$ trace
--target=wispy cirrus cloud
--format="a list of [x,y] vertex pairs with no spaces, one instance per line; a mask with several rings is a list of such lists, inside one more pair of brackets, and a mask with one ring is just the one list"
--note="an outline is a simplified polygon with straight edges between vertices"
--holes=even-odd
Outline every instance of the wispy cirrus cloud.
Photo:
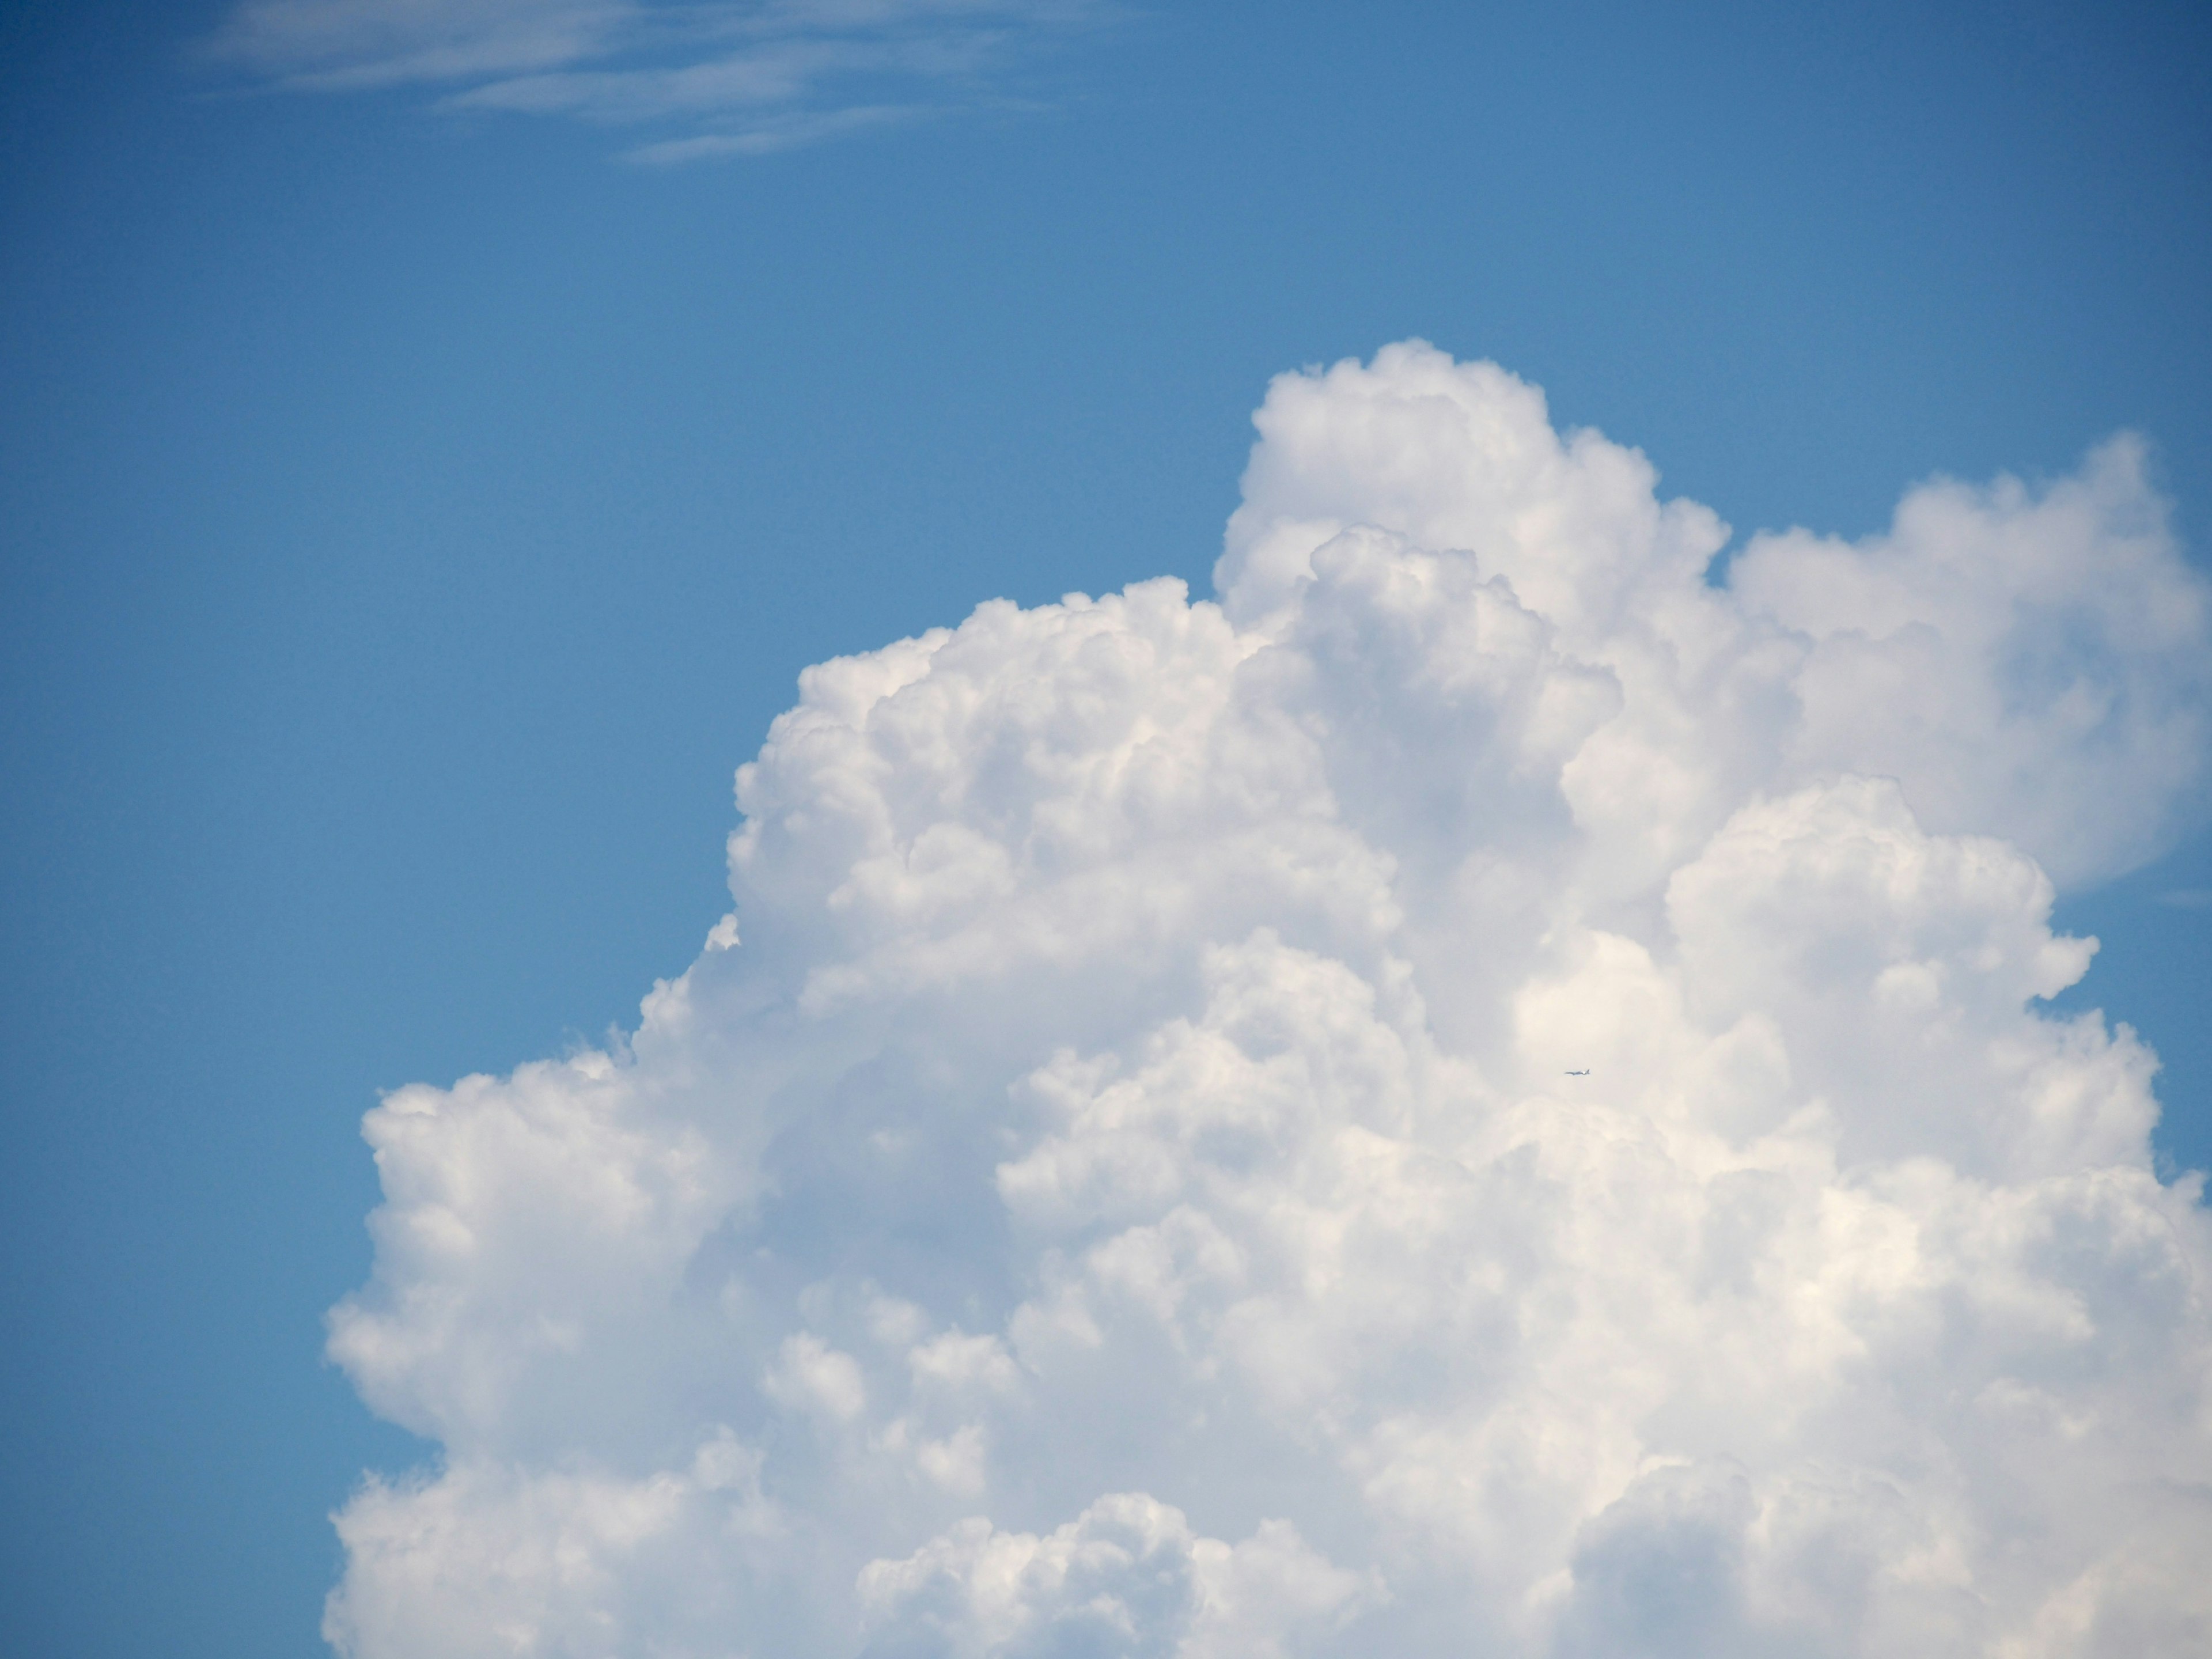
[[341,93],[411,86],[438,88],[441,106],[561,116],[654,133],[626,152],[631,159],[659,163],[772,151],[969,107],[1022,102],[1013,84],[1020,71],[1061,37],[1103,16],[1100,0],[247,0],[232,12],[205,48],[210,58],[279,88]]

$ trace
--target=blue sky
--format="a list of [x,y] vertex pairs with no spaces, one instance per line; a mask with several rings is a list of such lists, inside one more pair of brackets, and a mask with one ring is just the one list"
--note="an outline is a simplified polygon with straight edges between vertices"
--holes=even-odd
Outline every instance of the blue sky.
[[[507,1067],[623,1024],[722,913],[732,769],[753,754],[804,665],[957,620],[991,596],[1034,604],[1170,573],[1205,592],[1269,376],[1417,335],[1544,386],[1558,423],[1600,427],[1735,526],[1870,534],[1916,480],[2059,476],[2116,429],[2142,431],[2197,564],[2212,535],[2212,27],[2189,5],[1877,5],[1814,16],[1775,8],[1159,5],[774,21],[729,9],[698,39],[580,8],[551,46],[494,7],[465,14],[468,71],[437,80],[371,26],[301,48],[226,7],[14,5],[0,19],[0,674],[5,674],[6,1411],[0,1644],[21,1654],[309,1654],[338,1555],[325,1520],[364,1468],[418,1457],[321,1358],[323,1311],[366,1275],[375,1180],[357,1125],[380,1089]],[[2212,1163],[2212,841],[2201,831],[2159,864],[2063,900],[2059,920],[2106,947],[2066,1002],[2133,1021],[2164,1056],[2162,1147],[2185,1164]],[[750,92],[690,94],[662,71],[743,53]]]

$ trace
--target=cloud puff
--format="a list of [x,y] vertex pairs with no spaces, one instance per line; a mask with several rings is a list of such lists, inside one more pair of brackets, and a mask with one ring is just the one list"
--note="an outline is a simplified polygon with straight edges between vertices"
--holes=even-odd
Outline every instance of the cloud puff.
[[1008,102],[1005,77],[1054,38],[1099,15],[1095,0],[242,0],[205,46],[210,58],[289,89],[338,91],[427,84],[444,88],[443,106],[566,116],[662,132],[628,152],[633,160],[663,163],[726,154],[757,154],[981,104]]
[[997,1532],[981,1518],[960,1522],[904,1560],[872,1562],[860,1575],[861,1601],[877,1632],[867,1654],[939,1653],[967,1659],[1010,1652],[1157,1655],[1162,1659],[1279,1659],[1291,1633],[1337,1628],[1374,1593],[1372,1585],[1316,1556],[1287,1521],[1267,1521],[1241,1546],[1194,1536],[1182,1512],[1143,1494],[1106,1496],[1046,1538]]
[[2054,884],[2109,877],[2156,853],[2199,808],[2206,756],[2206,603],[2124,439],[2048,487],[1926,485],[1866,543],[1762,535],[1709,582],[1726,531],[1705,508],[1658,499],[1649,464],[1592,432],[1558,434],[1533,387],[1413,343],[1273,386],[1211,603],[1167,580],[1028,611],[994,601],[959,626],[815,667],[738,783],[731,913],[619,1047],[389,1097],[368,1119],[384,1183],[374,1280],[332,1314],[332,1351],[375,1408],[440,1443],[435,1468],[364,1488],[337,1519],[349,1561],[325,1628],[347,1655],[2194,1655],[2212,1643],[2212,1279],[2197,1179],[2162,1186],[2149,1160],[2154,1060],[2130,1032],[2043,1003],[2087,970],[2095,944],[2050,932]]

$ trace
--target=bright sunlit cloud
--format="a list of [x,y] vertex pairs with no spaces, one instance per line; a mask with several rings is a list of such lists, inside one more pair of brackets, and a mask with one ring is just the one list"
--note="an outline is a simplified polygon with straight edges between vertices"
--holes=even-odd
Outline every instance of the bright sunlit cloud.
[[212,58],[283,88],[332,92],[421,84],[436,88],[441,106],[559,116],[659,133],[626,152],[652,163],[774,150],[962,108],[1018,103],[1007,78],[1058,38],[1103,15],[1095,0],[769,0],[769,3],[678,3],[672,0],[247,0],[232,12],[207,47]]
[[2048,1009],[2097,948],[2050,929],[2055,883],[2094,882],[2153,858],[2201,811],[2212,614],[2124,436],[2050,485],[1928,483],[1869,540],[1759,534],[1709,584],[1727,529],[1618,443],[1553,428],[1536,388],[1415,343],[1273,383],[1211,601],[1166,580],[1030,610],[993,601],[961,625],[814,667],[738,782],[731,913],[619,1045],[388,1097],[367,1121],[384,1186],[374,1281],[332,1313],[331,1351],[374,1408],[438,1443],[436,1467],[363,1487],[337,1518],[348,1559],[326,1628],[348,1655],[1273,1656],[2177,1655],[2212,1645],[2212,1237],[2197,1188],[2153,1173],[2154,1056],[2125,1029]]

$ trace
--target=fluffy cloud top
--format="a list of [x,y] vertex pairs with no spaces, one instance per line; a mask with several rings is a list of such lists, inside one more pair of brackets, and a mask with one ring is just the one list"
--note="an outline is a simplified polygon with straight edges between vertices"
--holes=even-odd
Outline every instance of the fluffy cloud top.
[[2086,971],[2094,943],[2051,934],[2052,881],[2094,881],[2154,855],[2198,806],[2207,758],[2207,592],[2178,555],[2129,439],[2050,487],[1927,485],[1867,543],[1762,535],[1709,583],[1724,527],[1596,433],[1556,433],[1534,387],[1413,343],[1273,386],[1211,603],[1167,580],[1031,610],[988,603],[961,626],[815,667],[739,781],[732,912],[686,973],[656,987],[627,1046],[390,1096],[367,1121],[385,1184],[374,1281],[332,1314],[332,1350],[374,1407],[442,1446],[435,1468],[364,1487],[337,1518],[349,1559],[326,1631],[348,1656],[1053,1656],[2197,1655],[2212,1648],[2212,1237],[2195,1181],[2161,1186],[2150,1167],[2154,1059],[2129,1031],[2039,1006]]

